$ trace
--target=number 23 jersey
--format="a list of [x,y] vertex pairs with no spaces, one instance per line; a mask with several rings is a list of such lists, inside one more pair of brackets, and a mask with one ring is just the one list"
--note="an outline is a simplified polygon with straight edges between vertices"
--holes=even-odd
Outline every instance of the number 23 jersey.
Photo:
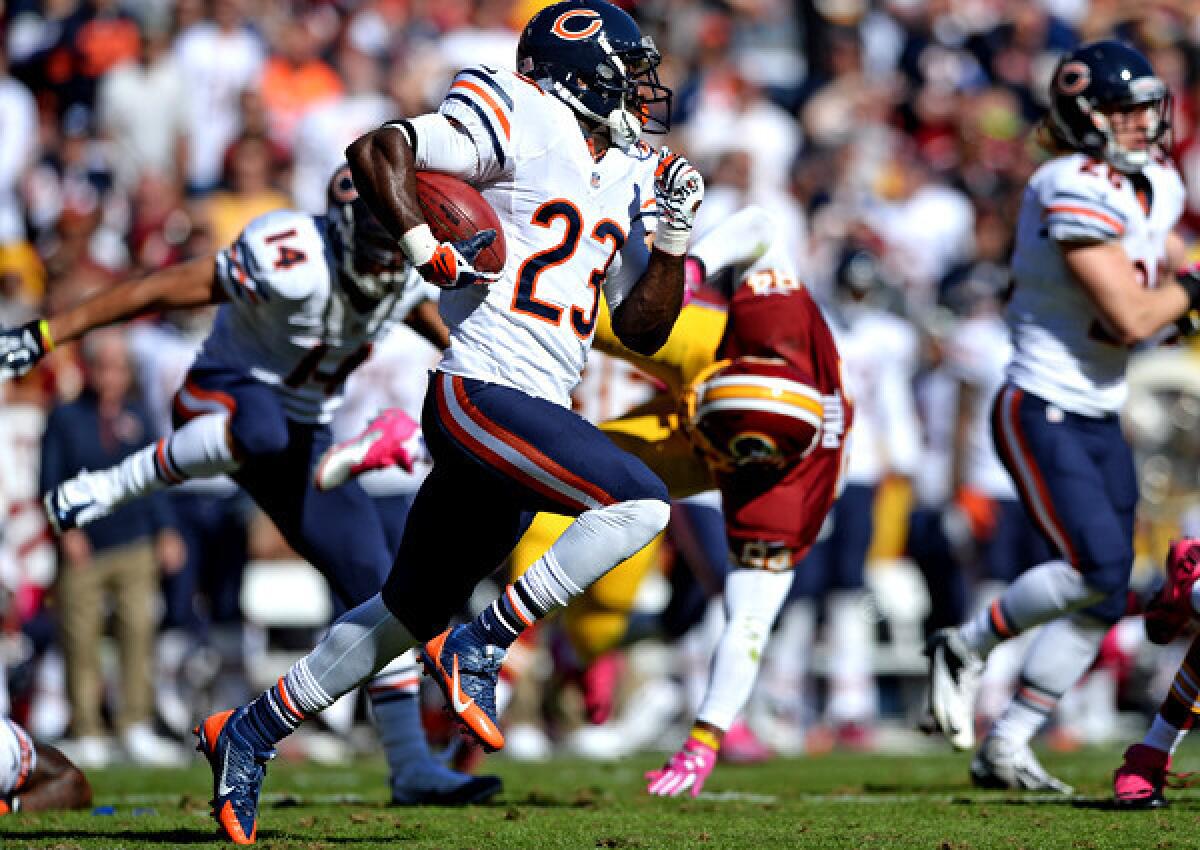
[[1015,288],[1006,313],[1014,348],[1007,376],[1017,386],[1070,412],[1099,417],[1118,411],[1126,398],[1125,372],[1130,350],[1116,341],[1086,293],[1065,266],[1060,243],[1116,242],[1122,246],[1143,286],[1156,287],[1167,237],[1182,215],[1185,188],[1175,168],[1168,163],[1150,163],[1136,181],[1081,153],[1057,157],[1042,165],[1030,179],[1022,201],[1012,265]]
[[258,217],[249,224],[232,246],[216,254],[216,277],[228,300],[221,306],[196,363],[216,363],[245,372],[276,389],[289,419],[326,425],[341,402],[345,380],[370,354],[372,342],[390,332],[422,300],[437,297],[437,290],[412,271],[405,285],[376,302],[356,302],[338,280],[324,218],[284,209]]
[[658,156],[648,145],[639,144],[624,152],[614,147],[595,162],[573,111],[531,81],[512,72],[479,66],[459,72],[438,111],[462,127],[473,142],[477,160],[472,168],[454,164],[433,145],[417,143],[416,167],[453,173],[479,189],[500,218],[507,246],[506,264],[498,282],[443,292],[439,311],[451,330],[451,344],[439,367],[443,372],[504,385],[567,407],[587,357],[597,318],[601,288],[611,308],[616,306],[646,267],[645,235],[655,224],[653,178]]

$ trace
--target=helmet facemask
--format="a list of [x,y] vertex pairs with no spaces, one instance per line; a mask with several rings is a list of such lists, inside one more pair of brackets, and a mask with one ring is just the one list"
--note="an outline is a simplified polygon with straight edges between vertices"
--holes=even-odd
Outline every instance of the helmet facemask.
[[334,238],[331,240],[339,274],[363,296],[377,302],[390,292],[400,291],[407,279],[410,266],[399,244],[374,217],[349,182],[349,171],[336,173],[330,186],[328,212],[328,219]]
[[650,37],[643,35],[639,46],[620,50],[614,48],[602,32],[594,41],[603,55],[594,69],[587,73],[545,63],[539,65],[530,57],[521,57],[517,69],[534,79],[573,109],[588,125],[607,127],[612,143],[623,151],[637,143],[643,132],[659,134],[668,131],[672,92],[659,79],[657,70],[662,58]]
[[[1070,148],[1083,151],[1106,162],[1122,173],[1136,174],[1149,164],[1153,147],[1165,149],[1170,147],[1169,135],[1172,98],[1164,82],[1156,76],[1141,76],[1127,82],[1127,95],[1118,99],[1101,101],[1097,98],[1087,96],[1088,69],[1079,62],[1065,62],[1056,73],[1056,85],[1061,93],[1069,96],[1068,104],[1077,115],[1073,120],[1066,115],[1063,108],[1051,108],[1049,125],[1052,133]],[[1126,148],[1120,141],[1111,116],[1116,113],[1131,113],[1146,107],[1151,108],[1151,119],[1145,131],[1145,146],[1138,148]],[[1080,90],[1077,95],[1069,90],[1077,86]]]

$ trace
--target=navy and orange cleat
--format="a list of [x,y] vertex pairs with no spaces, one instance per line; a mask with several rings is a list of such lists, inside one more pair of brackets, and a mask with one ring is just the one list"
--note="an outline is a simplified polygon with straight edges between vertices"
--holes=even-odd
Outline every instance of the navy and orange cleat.
[[444,694],[448,708],[458,719],[463,728],[489,753],[503,748],[505,741],[497,722],[495,691],[505,652],[501,647],[477,641],[466,625],[458,625],[446,630],[425,644],[420,653],[420,659],[426,673],[432,677]]
[[242,707],[213,714],[192,730],[199,740],[196,749],[205,755],[213,772],[214,788],[212,803],[212,813],[223,833],[235,844],[246,845],[255,844],[257,829],[257,807],[267,761],[275,757],[275,750],[257,751],[236,732],[232,722],[244,716],[248,708]]
[[1169,643],[1185,631],[1196,615],[1191,602],[1192,589],[1200,574],[1200,539],[1185,538],[1172,542],[1166,559],[1164,584],[1147,605],[1144,614],[1144,620],[1147,637],[1152,643],[1163,645]]

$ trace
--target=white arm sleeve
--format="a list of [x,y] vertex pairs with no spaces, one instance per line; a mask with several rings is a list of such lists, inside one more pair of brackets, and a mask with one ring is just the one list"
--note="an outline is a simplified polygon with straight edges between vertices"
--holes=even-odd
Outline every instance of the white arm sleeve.
[[[434,113],[415,117],[407,122],[412,134],[410,140],[414,145],[414,157],[417,170],[431,170],[451,174],[469,182],[481,179],[481,160],[473,138],[466,132],[453,125],[445,115]],[[401,126],[393,123],[385,126]]]

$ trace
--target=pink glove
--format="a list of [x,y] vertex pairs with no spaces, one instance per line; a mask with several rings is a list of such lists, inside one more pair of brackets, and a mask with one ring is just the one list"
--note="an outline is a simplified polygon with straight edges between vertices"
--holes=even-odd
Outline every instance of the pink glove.
[[694,737],[690,737],[681,750],[674,755],[662,769],[648,772],[644,775],[649,782],[647,790],[651,795],[674,797],[689,789],[693,798],[697,797],[717,761],[717,750],[699,741]]

